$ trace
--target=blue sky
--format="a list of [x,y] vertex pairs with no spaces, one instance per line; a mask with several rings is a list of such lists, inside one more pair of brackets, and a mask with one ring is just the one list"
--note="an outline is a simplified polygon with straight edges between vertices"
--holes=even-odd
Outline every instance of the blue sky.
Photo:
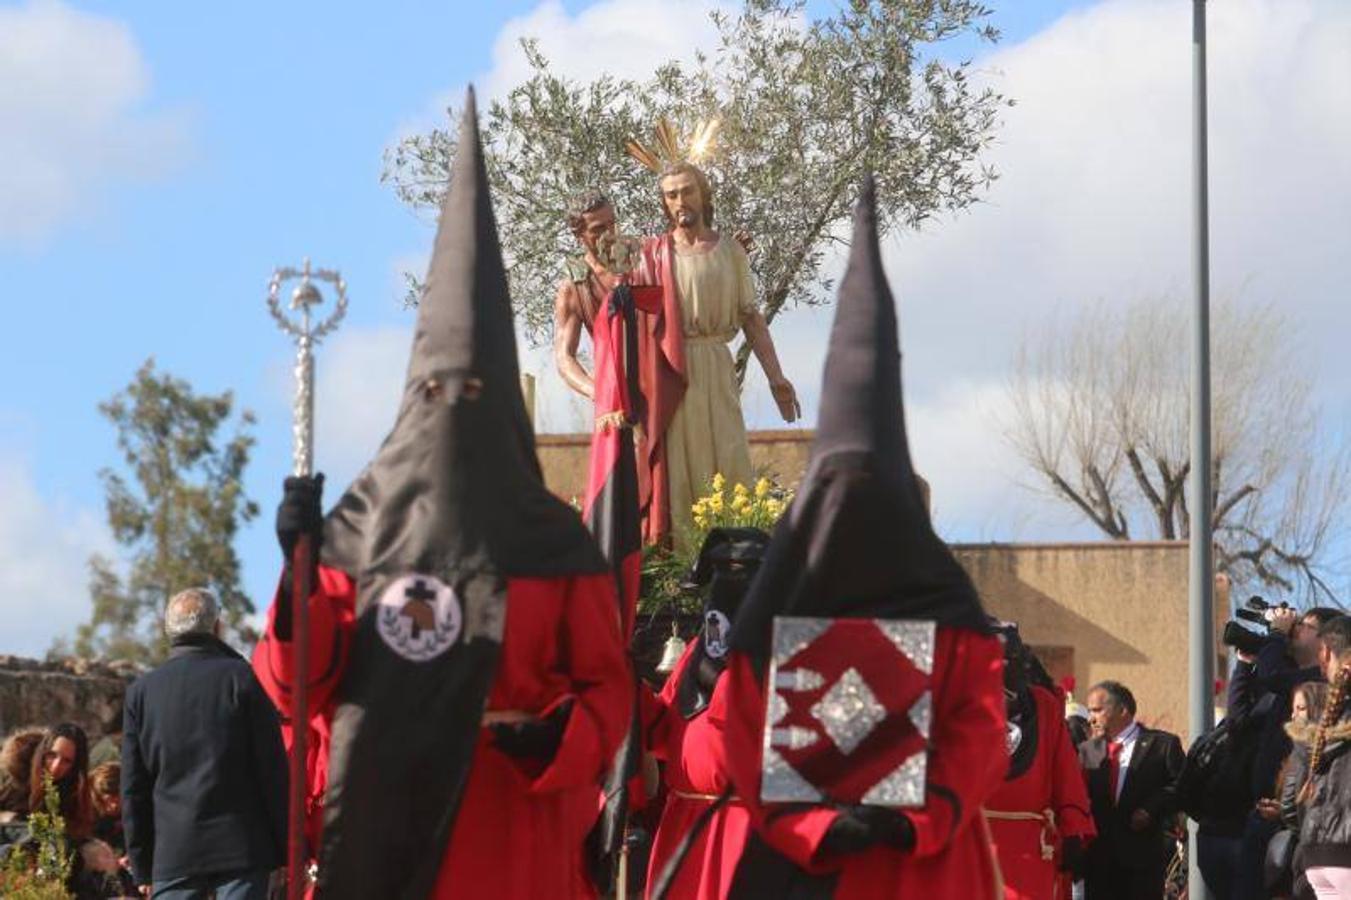
[[[473,79],[490,86],[509,81],[514,67],[510,36],[554,21],[583,34],[598,12],[584,3],[413,4],[247,3],[221,5],[46,1],[0,5],[0,120],[0,171],[0,262],[7,340],[0,367],[0,485],[19,512],[0,513],[0,569],[8,604],[50,602],[57,613],[0,617],[0,650],[36,653],[83,614],[81,561],[90,548],[107,548],[97,470],[116,461],[114,434],[95,406],[125,385],[147,356],[204,392],[230,388],[259,418],[247,489],[265,512],[240,538],[247,589],[265,606],[277,563],[270,522],[280,480],[289,468],[289,345],[273,327],[263,303],[271,268],[311,256],[317,265],[340,267],[349,285],[348,344],[332,351],[349,364],[345,382],[321,374],[321,385],[401,378],[409,314],[402,309],[399,271],[422,266],[432,231],[379,183],[382,151],[401,134],[436,121],[437,109]],[[1185,22],[1186,2],[1018,2],[994,3],[1005,40],[995,48],[976,48],[993,74],[1037,86],[1037,62],[1056,58],[1058,36],[1075,27],[1099,36],[1115,16]],[[988,512],[1012,496],[994,489],[966,498],[956,477],[946,530],[958,539],[1086,534],[1065,516]],[[350,410],[341,397],[321,399],[321,414],[371,421],[347,447],[343,428],[322,426],[317,465],[335,474],[334,490],[355,470],[394,408]],[[933,404],[935,431],[970,438],[972,421],[949,422],[956,387],[984,397],[998,380],[994,364],[965,380],[917,382]],[[897,270],[922,288],[957,251],[940,235],[898,252]],[[1132,266],[1117,283],[1153,287],[1141,272],[1158,268],[1161,287],[1186,290],[1186,259]],[[1328,268],[1347,242],[1327,237],[1299,244],[1285,265]],[[800,388],[818,378],[820,355],[789,333],[783,343]],[[1274,277],[1238,263],[1218,276],[1275,289]],[[641,21],[646,0],[606,0],[602,13]],[[1347,320],[1320,299],[1308,307],[1319,331]],[[988,222],[1018,213],[1021,194],[993,197]],[[765,399],[753,391],[746,403],[752,424],[770,425]],[[1241,240],[1233,251],[1217,250],[1219,264],[1253,257]],[[1329,172],[1335,198],[1347,192],[1345,163]],[[1332,6],[1311,1],[1296,6],[1318,24]],[[1329,396],[1342,422],[1351,408],[1341,388]],[[1047,290],[1063,298],[1084,288],[1052,279]],[[931,371],[952,354],[933,341]],[[975,211],[965,234],[979,240],[982,211]],[[969,324],[939,317],[932,323],[950,333]],[[1236,4],[1269,16],[1270,2]],[[1008,359],[994,327],[994,360]],[[1187,94],[1186,68],[1170,75]],[[39,73],[26,84],[2,76]],[[909,354],[925,367],[928,349]],[[1316,354],[1336,358],[1315,338]]]

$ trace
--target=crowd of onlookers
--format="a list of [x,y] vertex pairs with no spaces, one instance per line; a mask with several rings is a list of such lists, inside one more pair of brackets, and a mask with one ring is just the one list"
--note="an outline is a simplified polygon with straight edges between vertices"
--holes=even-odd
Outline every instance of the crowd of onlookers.
[[[63,888],[77,900],[152,896],[166,900],[250,900],[275,892],[286,846],[286,761],[277,712],[259,686],[247,661],[220,639],[219,604],[208,590],[191,588],[174,596],[165,609],[165,631],[171,642],[168,660],[130,684],[115,722],[106,723],[106,734],[92,747],[84,729],[71,723],[14,730],[0,748],[0,878],[34,878],[42,874],[45,842],[71,861]],[[61,818],[59,829],[51,828],[52,815]],[[0,881],[0,900],[5,900],[4,881]]]
[[1280,607],[1271,614],[1268,631],[1249,650],[1240,650],[1228,684],[1225,719],[1183,753],[1178,737],[1139,725],[1134,697],[1126,686],[1109,680],[1090,689],[1087,708],[1072,705],[1066,712],[1088,785],[1097,835],[1078,874],[1084,879],[1075,892],[1089,900],[1144,900],[1180,896],[1186,882],[1184,815],[1198,823],[1197,863],[1212,900],[1351,900],[1351,675],[1351,618],[1332,608],[1315,608],[1302,612]]
[[47,727],[21,727],[11,732],[0,747],[0,852],[18,851],[34,857],[44,836],[34,825],[33,814],[46,814],[53,810],[61,818],[60,828],[49,838],[58,842],[62,852],[70,855],[71,865],[65,888],[77,898],[139,897],[126,864],[121,809],[119,750],[115,738],[105,738],[91,747],[87,734],[79,725],[66,722]]
[[[1351,618],[1332,608],[1315,608],[1301,613],[1282,607],[1271,614],[1268,632],[1255,651],[1240,651],[1228,685],[1227,720],[1219,726],[1228,739],[1228,750],[1215,754],[1228,759],[1236,776],[1224,777],[1221,766],[1210,764],[1214,774],[1207,808],[1191,811],[1199,823],[1199,864],[1212,895],[1219,900],[1264,900],[1268,898],[1351,898],[1351,717],[1346,705],[1351,684]],[[1184,772],[1182,794],[1188,786]]]

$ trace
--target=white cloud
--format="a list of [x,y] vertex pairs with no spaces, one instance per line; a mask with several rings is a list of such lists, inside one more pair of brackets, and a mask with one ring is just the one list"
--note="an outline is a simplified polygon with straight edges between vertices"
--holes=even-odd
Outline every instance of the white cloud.
[[[1112,0],[1067,16],[1022,44],[1002,49],[984,62],[1002,91],[1017,99],[991,157],[1003,175],[983,207],[896,242],[891,269],[906,308],[907,349],[928,386],[961,371],[989,374],[1004,369],[1020,332],[1043,322],[1055,309],[1101,298],[1120,303],[1142,294],[1172,293],[1183,304],[1191,297],[1191,34],[1188,4],[1155,0]],[[1346,392],[1351,380],[1334,370],[1333,327],[1344,334],[1351,322],[1338,264],[1351,250],[1351,235],[1343,221],[1351,202],[1351,127],[1345,114],[1351,82],[1351,6],[1312,0],[1238,0],[1209,6],[1210,157],[1212,281],[1215,292],[1244,289],[1258,299],[1278,298],[1293,316],[1324,335],[1315,358]]]
[[91,612],[87,578],[87,562],[92,552],[112,554],[113,543],[98,511],[74,507],[60,498],[54,501],[39,494],[28,466],[12,458],[0,458],[0,551],[0,611],[0,652],[41,658],[56,637],[71,635],[77,625],[87,621]]
[[519,45],[522,38],[535,38],[554,71],[585,82],[606,73],[617,78],[647,79],[657,64],[673,59],[692,59],[695,49],[711,49],[717,36],[708,13],[729,4],[697,0],[673,4],[667,0],[602,0],[571,16],[557,0],[547,0],[530,13],[507,22],[494,42],[492,70],[480,81],[483,96],[498,98],[529,77],[531,70]]
[[70,221],[88,219],[110,184],[118,181],[155,179],[181,161],[189,144],[183,113],[145,112],[142,108],[150,91],[150,71],[130,30],[117,20],[78,11],[56,0],[31,0],[25,5],[0,9],[0,145],[0,241],[36,242],[45,238]]

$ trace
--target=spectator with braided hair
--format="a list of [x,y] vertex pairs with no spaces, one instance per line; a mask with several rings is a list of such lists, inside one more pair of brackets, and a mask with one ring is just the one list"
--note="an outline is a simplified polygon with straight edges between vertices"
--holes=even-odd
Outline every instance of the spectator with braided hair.
[[1325,705],[1314,729],[1301,731],[1291,730],[1297,744],[1291,772],[1303,773],[1304,781],[1298,797],[1303,812],[1295,868],[1303,872],[1316,897],[1351,899],[1351,791],[1351,719],[1348,701],[1351,697],[1351,617],[1342,616],[1328,622],[1319,630],[1320,650],[1319,662],[1330,685]]

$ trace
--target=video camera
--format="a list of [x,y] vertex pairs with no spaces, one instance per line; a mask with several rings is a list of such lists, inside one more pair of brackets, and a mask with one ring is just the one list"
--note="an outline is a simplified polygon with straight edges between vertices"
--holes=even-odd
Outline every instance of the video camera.
[[[1224,644],[1233,647],[1238,651],[1254,655],[1258,653],[1270,636],[1270,624],[1276,611],[1280,609],[1288,609],[1289,605],[1283,602],[1275,605],[1269,603],[1261,596],[1253,595],[1235,613],[1236,619],[1226,623],[1222,638]],[[1256,631],[1246,626],[1243,622],[1253,623],[1267,629],[1266,633]]]

